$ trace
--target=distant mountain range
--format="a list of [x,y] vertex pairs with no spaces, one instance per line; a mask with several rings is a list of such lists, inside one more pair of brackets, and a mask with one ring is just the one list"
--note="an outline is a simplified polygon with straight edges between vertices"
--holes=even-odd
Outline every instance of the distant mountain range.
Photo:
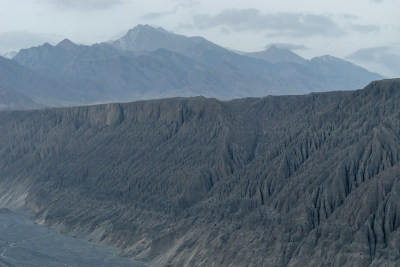
[[278,63],[287,62],[301,64],[307,64],[308,61],[298,55],[294,53],[288,49],[282,48],[278,48],[278,47],[274,45],[265,50],[265,51],[249,53],[245,53],[246,56],[248,56],[261,59],[274,64]]
[[9,88],[0,88],[0,111],[3,110],[12,110],[17,109],[21,110],[30,109],[36,109],[44,106],[35,103],[33,100],[19,92],[13,89],[8,87]]
[[0,87],[11,87],[41,104],[56,106],[87,104],[180,96],[191,96],[200,95],[225,99],[270,95],[301,94],[316,91],[349,90],[361,88],[373,80],[377,80],[383,77],[343,60],[328,56],[318,57],[311,60],[304,59],[289,50],[272,46],[264,52],[239,54],[221,47],[201,37],[188,37],[172,33],[160,28],[156,28],[146,25],[138,25],[121,38],[115,41],[87,46],[78,45],[67,39],[54,46],[47,44],[22,50],[10,59],[1,58],[0,63]]

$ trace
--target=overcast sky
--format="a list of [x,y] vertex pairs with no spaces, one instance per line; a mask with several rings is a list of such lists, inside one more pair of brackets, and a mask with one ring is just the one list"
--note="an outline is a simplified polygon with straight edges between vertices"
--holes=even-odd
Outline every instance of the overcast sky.
[[291,49],[298,54],[308,59],[317,56],[328,54],[349,60],[370,70],[378,72],[389,77],[400,77],[400,21],[399,16],[400,0],[233,0],[69,0],[0,0],[0,54],[49,42],[55,44],[66,37],[77,43],[90,44],[118,38],[128,30],[138,24],[147,24],[161,27],[173,32],[189,36],[199,35],[224,47],[242,51],[261,51],[271,44],[277,44]]

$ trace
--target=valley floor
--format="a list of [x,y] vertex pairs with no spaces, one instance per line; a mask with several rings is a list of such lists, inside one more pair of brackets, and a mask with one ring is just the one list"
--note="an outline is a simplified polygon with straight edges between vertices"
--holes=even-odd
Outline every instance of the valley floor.
[[12,212],[6,209],[0,209],[0,266],[47,266],[51,267],[60,266],[105,266],[138,267],[144,267],[145,265],[139,263],[135,263],[123,258],[116,256],[116,251],[108,247],[95,245],[90,243],[73,238],[65,236],[47,227],[35,224],[30,220],[26,214]]

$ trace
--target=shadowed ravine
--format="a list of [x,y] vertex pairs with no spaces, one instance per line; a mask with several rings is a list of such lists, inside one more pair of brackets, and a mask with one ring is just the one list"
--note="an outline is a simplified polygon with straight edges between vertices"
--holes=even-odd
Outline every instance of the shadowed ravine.
[[263,98],[249,98],[225,102],[201,97],[169,99],[71,108],[0,112],[0,199],[2,204],[9,207],[25,206],[33,211],[38,221],[70,235],[120,248],[126,256],[155,265],[198,266],[395,266],[400,258],[400,80],[385,80],[372,83],[363,90],[343,92],[316,93],[300,96],[271,96]]

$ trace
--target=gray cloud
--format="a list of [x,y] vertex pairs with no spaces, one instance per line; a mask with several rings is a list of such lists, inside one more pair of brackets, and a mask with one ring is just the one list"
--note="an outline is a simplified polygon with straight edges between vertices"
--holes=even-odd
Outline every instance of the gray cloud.
[[225,34],[230,34],[231,32],[231,30],[229,28],[225,27],[221,27],[220,29],[220,33],[224,34],[227,35]]
[[177,13],[179,9],[184,9],[191,8],[199,4],[199,2],[195,0],[188,0],[184,1],[180,0],[171,0],[175,2],[179,2],[179,4],[176,4],[174,8],[170,11],[164,12],[154,12],[148,13],[140,17],[141,19],[148,20],[152,20]]
[[13,50],[17,50],[22,47],[27,48],[34,46],[40,45],[46,42],[55,43],[63,39],[59,36],[50,34],[34,33],[27,31],[14,31],[10,32],[0,32],[0,48],[1,54]]
[[172,14],[173,14],[177,11],[171,11],[169,12],[161,12],[157,13],[159,12],[148,13],[140,17],[141,19],[148,20],[152,20],[156,19]]
[[358,19],[358,16],[351,14],[340,14],[335,16],[341,18],[348,20],[354,20]]
[[265,48],[266,49],[270,48],[271,46],[275,46],[279,48],[285,48],[291,50],[306,50],[310,48],[304,45],[302,45],[287,43],[271,43],[273,44],[266,45]]
[[385,68],[390,72],[398,76],[400,75],[400,55],[396,53],[389,47],[383,46],[379,47],[376,47],[360,49],[356,51],[347,57],[348,59],[364,63],[371,63],[383,66]]
[[212,16],[206,14],[194,15],[192,24],[182,25],[184,27],[202,29],[212,28],[222,26],[228,27],[234,31],[247,31],[251,30],[256,31],[267,31],[269,36],[282,36],[299,37],[320,35],[321,36],[338,36],[346,34],[334,21],[327,16],[321,15],[298,13],[284,13],[264,14],[256,9],[227,9],[216,15]]
[[148,13],[140,17],[142,19],[148,20],[152,20],[160,18],[168,15],[175,14],[182,5],[178,4],[180,5],[176,5],[173,10],[165,12],[156,12]]
[[356,51],[346,58],[351,59],[359,61],[374,61],[378,60],[382,56],[381,55],[389,53],[390,49],[389,47],[383,46],[379,46],[381,47],[364,48]]
[[365,25],[354,24],[350,26],[351,29],[358,32],[363,33],[369,33],[376,32],[380,31],[380,26],[371,24]]
[[56,7],[56,8],[65,9],[72,9],[85,11],[89,11],[102,9],[106,9],[123,4],[125,2],[122,0],[37,0],[40,2],[44,2],[49,3]]
[[198,5],[202,2],[198,0],[172,0],[170,1],[179,3],[178,6],[183,7],[193,7]]

